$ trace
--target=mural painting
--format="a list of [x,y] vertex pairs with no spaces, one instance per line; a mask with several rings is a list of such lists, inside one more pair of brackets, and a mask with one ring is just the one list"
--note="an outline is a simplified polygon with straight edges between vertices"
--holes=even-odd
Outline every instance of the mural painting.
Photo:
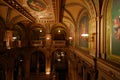
[[80,22],[79,31],[79,35],[80,39],[79,42],[80,47],[88,48],[88,16],[86,15],[87,16],[83,16]]
[[112,4],[112,31],[111,29],[112,33],[112,38],[111,36],[112,40],[111,38],[112,42],[112,52],[113,54],[118,56],[119,55],[120,57],[120,5],[119,7],[120,0],[114,0]]
[[44,0],[28,0],[27,3],[30,8],[36,11],[44,11],[47,7],[46,1]]

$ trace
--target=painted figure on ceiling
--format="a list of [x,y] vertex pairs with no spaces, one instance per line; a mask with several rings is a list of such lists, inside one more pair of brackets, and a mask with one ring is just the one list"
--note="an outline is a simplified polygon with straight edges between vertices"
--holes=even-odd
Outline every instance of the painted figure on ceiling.
[[30,8],[36,11],[44,11],[47,7],[46,2],[43,0],[28,0],[27,3]]

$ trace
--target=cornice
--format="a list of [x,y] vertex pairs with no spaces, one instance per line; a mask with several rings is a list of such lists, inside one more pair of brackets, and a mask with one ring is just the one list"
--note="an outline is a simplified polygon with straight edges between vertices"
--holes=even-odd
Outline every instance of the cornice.
[[3,1],[13,8],[17,10],[19,12],[24,16],[30,20],[30,21],[34,22],[35,20],[35,18],[22,7],[17,1],[13,0],[3,0]]

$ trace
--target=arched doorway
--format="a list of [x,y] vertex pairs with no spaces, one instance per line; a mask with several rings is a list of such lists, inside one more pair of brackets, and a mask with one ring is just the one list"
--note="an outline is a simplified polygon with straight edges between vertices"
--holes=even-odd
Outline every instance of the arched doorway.
[[56,73],[56,79],[59,80],[67,80],[67,79],[68,65],[66,53],[64,50],[58,49],[52,53],[52,63],[51,68],[53,69],[50,69]]
[[23,80],[24,78],[24,72],[25,74],[24,69],[24,59],[22,55],[19,55],[15,60],[14,73],[14,80]]
[[44,54],[40,51],[35,51],[37,52],[32,53],[31,57],[30,70],[31,73],[36,73],[37,74],[41,73],[45,73],[45,58]]

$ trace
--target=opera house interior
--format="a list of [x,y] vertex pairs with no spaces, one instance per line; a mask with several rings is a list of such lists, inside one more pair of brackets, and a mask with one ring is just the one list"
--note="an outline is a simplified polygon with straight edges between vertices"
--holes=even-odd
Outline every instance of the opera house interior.
[[120,0],[0,0],[0,80],[120,80],[120,22]]

